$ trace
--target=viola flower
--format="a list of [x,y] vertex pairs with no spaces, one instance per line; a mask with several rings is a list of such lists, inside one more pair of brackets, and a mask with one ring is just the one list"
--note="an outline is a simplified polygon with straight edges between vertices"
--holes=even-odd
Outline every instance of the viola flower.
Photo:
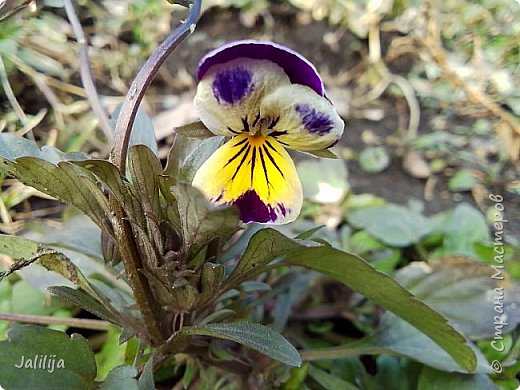
[[198,188],[216,205],[238,205],[241,221],[280,224],[294,221],[301,210],[303,195],[300,181],[293,162],[286,149],[302,151],[319,151],[334,146],[342,134],[345,125],[325,95],[322,81],[315,68],[306,58],[296,52],[275,43],[248,40],[229,43],[209,53],[200,61],[197,72],[198,84],[194,105],[200,119],[213,134],[231,137],[198,170],[193,180],[193,185]]

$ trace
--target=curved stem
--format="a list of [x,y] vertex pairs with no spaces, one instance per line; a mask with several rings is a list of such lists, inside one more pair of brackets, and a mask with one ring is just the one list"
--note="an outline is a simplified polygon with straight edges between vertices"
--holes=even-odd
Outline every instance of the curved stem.
[[130,135],[138,108],[148,87],[155,77],[158,71],[171,52],[194,30],[195,24],[198,20],[201,8],[201,0],[194,0],[187,18],[179,27],[170,34],[152,54],[136,76],[122,106],[116,125],[111,156],[111,160],[123,174],[126,168],[126,158]]
[[[116,242],[117,242],[128,279],[144,321],[152,345],[161,345],[170,333],[165,320],[167,316],[155,298],[148,280],[141,271],[144,267],[146,253],[140,253],[133,229],[122,206],[114,196],[110,195],[110,208],[114,214]],[[201,0],[195,0],[185,22],[170,34],[152,54],[137,75],[125,99],[118,118],[112,143],[111,160],[124,176],[126,169],[126,159],[129,140],[134,121],[139,105],[143,98],[147,88],[170,53],[193,31],[201,10]]]
[[98,93],[92,77],[89,58],[87,41],[71,0],[64,0],[65,10],[77,41],[80,47],[80,75],[85,92],[94,112],[99,120],[99,124],[101,128],[108,140],[112,140],[112,128],[108,117],[100,101]]

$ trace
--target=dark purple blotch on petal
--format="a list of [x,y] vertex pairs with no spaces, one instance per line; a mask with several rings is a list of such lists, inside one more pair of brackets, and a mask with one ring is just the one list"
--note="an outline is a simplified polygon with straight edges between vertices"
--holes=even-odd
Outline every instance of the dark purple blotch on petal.
[[271,42],[266,42],[251,40],[238,41],[231,42],[212,51],[202,58],[198,65],[197,76],[199,81],[212,66],[228,62],[237,58],[263,59],[272,61],[281,67],[288,76],[292,83],[304,85],[310,87],[321,96],[325,96],[323,83],[315,67],[304,57],[300,54],[284,46]]
[[226,70],[216,74],[212,87],[213,93],[219,103],[223,102],[234,105],[240,102],[245,96],[250,94],[253,90],[252,75],[249,71],[240,67],[237,67],[232,69]]
[[240,213],[240,219],[244,222],[253,222],[266,223],[275,221],[277,218],[275,211],[271,206],[262,202],[257,193],[253,190],[248,190],[234,202],[234,205],[238,206]]
[[304,126],[310,133],[315,134],[321,136],[326,134],[330,132],[334,127],[334,123],[327,115],[316,110],[308,105],[299,104],[295,106],[295,111],[300,115],[302,122]]

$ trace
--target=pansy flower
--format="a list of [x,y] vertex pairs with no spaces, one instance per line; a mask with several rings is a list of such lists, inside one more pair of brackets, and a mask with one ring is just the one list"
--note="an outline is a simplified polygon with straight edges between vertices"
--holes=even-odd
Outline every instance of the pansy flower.
[[322,81],[314,66],[303,56],[283,46],[270,42],[248,40],[229,43],[209,53],[200,61],[197,72],[198,84],[194,104],[201,121],[213,134],[231,137],[227,142],[217,149],[199,169],[193,180],[193,185],[198,188],[216,205],[238,205],[241,221],[279,224],[291,222],[298,216],[302,205],[302,188],[293,162],[286,149],[308,152],[324,150],[334,145],[342,135],[344,124],[325,94]]

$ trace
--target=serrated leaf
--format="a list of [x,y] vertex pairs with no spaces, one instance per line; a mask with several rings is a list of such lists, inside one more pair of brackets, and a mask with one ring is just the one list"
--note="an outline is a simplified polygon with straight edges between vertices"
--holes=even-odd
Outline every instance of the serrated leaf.
[[191,123],[183,126],[177,127],[174,129],[176,133],[188,138],[205,139],[215,136],[201,121]]
[[202,335],[231,340],[246,346],[262,353],[274,359],[291,366],[300,366],[302,362],[301,358],[297,350],[282,336],[277,332],[266,326],[260,324],[244,321],[237,321],[239,322],[205,324],[204,326],[183,328],[180,332],[187,335]]
[[205,245],[215,238],[219,237],[224,240],[239,229],[238,209],[228,207],[224,207],[216,208],[212,206],[198,189],[185,184],[179,184],[171,189],[177,201],[184,241],[187,251],[191,256],[196,254]]
[[29,325],[19,325],[8,331],[8,340],[0,342],[0,386],[7,389],[29,389],[54,390],[58,389],[85,390],[93,389],[96,375],[96,367],[93,353],[86,339],[76,333],[70,337],[64,333],[46,328]]

